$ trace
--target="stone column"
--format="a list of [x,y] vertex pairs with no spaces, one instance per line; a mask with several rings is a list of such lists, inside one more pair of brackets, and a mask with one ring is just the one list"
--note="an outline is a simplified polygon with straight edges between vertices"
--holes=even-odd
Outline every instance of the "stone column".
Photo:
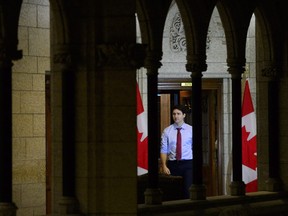
[[242,179],[242,112],[241,105],[242,101],[241,80],[242,74],[245,69],[245,60],[241,61],[237,60],[228,60],[228,71],[231,75],[232,83],[232,173],[233,179],[230,185],[230,194],[236,196],[245,195],[245,184]]
[[0,114],[0,216],[16,216],[16,207],[12,200],[12,64],[12,59],[18,59],[22,57],[22,52],[16,52],[17,58],[13,58],[13,55],[7,51],[6,47],[1,47],[0,50]]
[[75,68],[72,63],[73,55],[68,46],[59,46],[55,53],[53,59],[56,71],[61,74],[62,82],[62,149],[62,197],[59,202],[59,213],[62,215],[70,215],[68,214],[78,215],[79,211],[79,206],[78,201],[75,195],[75,128]]
[[162,56],[162,52],[148,52],[146,58],[145,67],[147,68],[148,102],[148,137],[149,135],[148,142],[148,186],[145,191],[145,204],[162,204],[162,193],[159,188],[159,184],[158,171],[159,171],[158,162],[160,149],[159,148],[159,124],[160,126],[158,115],[159,108],[158,105],[158,70],[161,65],[160,61]]
[[207,67],[205,60],[198,59],[194,59],[190,61],[192,62],[186,64],[186,70],[191,72],[192,84],[192,115],[193,137],[193,165],[192,184],[190,188],[190,200],[206,200],[206,187],[203,183],[203,174],[202,170],[203,166],[202,138],[202,71],[206,71]]
[[279,144],[279,118],[278,114],[279,106],[279,100],[278,96],[279,94],[279,90],[277,76],[277,71],[278,71],[277,67],[271,65],[262,70],[262,78],[267,79],[268,95],[268,135],[268,155],[269,159],[268,170],[269,168],[268,174],[268,178],[266,182],[266,191],[280,191],[282,187],[282,183],[280,177],[280,172],[279,167],[280,167]]
[[0,38],[0,216],[16,216],[16,207],[12,200],[12,65],[13,67],[12,60],[17,60],[22,58],[22,51],[17,51],[18,39],[17,35],[18,27],[18,22],[22,1],[20,0],[16,0],[12,1],[1,1],[0,6],[0,26],[1,24],[0,33],[1,37]]

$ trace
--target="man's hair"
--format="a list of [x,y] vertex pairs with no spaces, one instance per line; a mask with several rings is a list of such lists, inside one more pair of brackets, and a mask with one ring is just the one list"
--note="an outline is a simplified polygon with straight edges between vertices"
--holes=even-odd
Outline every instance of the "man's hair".
[[174,109],[178,109],[178,110],[182,111],[183,114],[186,114],[187,110],[185,106],[183,105],[174,105],[172,108],[172,113]]

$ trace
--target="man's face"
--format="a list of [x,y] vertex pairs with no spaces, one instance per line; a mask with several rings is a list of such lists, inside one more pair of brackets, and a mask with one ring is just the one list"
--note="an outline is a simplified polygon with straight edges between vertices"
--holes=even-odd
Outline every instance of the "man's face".
[[183,123],[184,121],[184,117],[185,119],[186,114],[182,114],[184,113],[180,110],[176,109],[174,109],[172,113],[172,116],[175,123],[178,124],[178,125]]

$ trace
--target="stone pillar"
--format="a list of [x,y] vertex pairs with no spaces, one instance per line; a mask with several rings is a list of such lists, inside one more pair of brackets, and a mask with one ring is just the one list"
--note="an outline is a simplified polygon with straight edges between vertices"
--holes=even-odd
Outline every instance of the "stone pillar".
[[[90,124],[94,130],[96,142],[89,149],[97,148],[94,155],[93,151],[90,160],[93,163],[91,167],[96,171],[92,171],[92,176],[89,172],[89,183],[93,197],[90,196],[93,202],[89,201],[95,208],[94,213],[96,215],[100,214],[115,215],[120,212],[127,215],[134,215],[137,210],[137,134],[136,126],[137,124],[136,111],[136,69],[144,66],[145,50],[143,44],[139,44],[124,42],[126,43],[112,43],[98,44],[96,52],[96,60],[95,87],[92,94],[97,95],[97,106],[93,107],[92,121],[95,121],[95,127]],[[134,209],[127,214],[127,208]],[[114,203],[119,201],[116,209]],[[105,199],[105,204],[101,202]]]
[[242,112],[241,105],[242,101],[241,80],[242,74],[245,69],[245,60],[241,61],[235,60],[228,60],[228,71],[231,75],[232,83],[232,173],[233,179],[230,185],[231,195],[238,196],[245,195],[245,184],[242,178]]
[[18,39],[17,35],[18,27],[18,22],[22,1],[20,0],[14,1],[1,1],[0,6],[0,21],[1,25],[0,32],[1,37],[0,38],[0,216],[16,216],[16,207],[12,200],[12,65],[13,67],[12,60],[17,60],[22,58],[22,51],[17,51]]
[[0,111],[0,216],[16,216],[16,207],[12,200],[12,64],[12,59],[18,59],[22,57],[22,52],[16,52],[17,58],[13,58],[13,55],[7,51],[6,47],[0,47]]
[[190,200],[206,200],[206,187],[203,183],[203,174],[202,170],[203,164],[202,139],[202,71],[206,71],[207,67],[205,60],[198,59],[194,59],[186,64],[186,70],[191,72],[192,84],[192,115],[193,137],[193,165],[192,184],[190,190]]
[[280,176],[280,172],[279,167],[280,167],[279,144],[279,118],[278,114],[279,106],[279,99],[278,97],[279,93],[279,89],[277,79],[277,71],[278,71],[277,67],[271,65],[266,67],[266,68],[262,70],[262,77],[265,77],[267,79],[268,95],[268,152],[269,162],[268,167],[269,169],[268,174],[268,178],[266,182],[266,191],[280,191],[282,187]]
[[145,192],[145,204],[162,204],[162,193],[159,188],[159,184],[158,171],[159,171],[158,162],[160,149],[159,148],[159,124],[160,126],[158,115],[159,108],[158,105],[158,70],[161,65],[160,61],[163,53],[153,52],[148,52],[146,58],[145,67],[147,68],[148,102],[148,137],[149,135],[148,142],[148,186]]
[[75,68],[72,63],[73,55],[69,48],[65,46],[59,46],[55,53],[53,57],[55,68],[61,75],[62,81],[62,148],[62,197],[59,202],[59,213],[62,215],[70,215],[68,214],[78,215],[79,209],[78,201],[75,195],[75,128]]

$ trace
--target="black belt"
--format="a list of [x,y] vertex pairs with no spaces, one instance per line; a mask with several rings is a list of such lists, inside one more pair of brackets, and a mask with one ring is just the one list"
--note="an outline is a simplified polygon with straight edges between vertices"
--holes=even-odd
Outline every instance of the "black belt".
[[186,160],[169,160],[169,163],[179,163],[188,162],[192,162],[192,159],[188,159]]

